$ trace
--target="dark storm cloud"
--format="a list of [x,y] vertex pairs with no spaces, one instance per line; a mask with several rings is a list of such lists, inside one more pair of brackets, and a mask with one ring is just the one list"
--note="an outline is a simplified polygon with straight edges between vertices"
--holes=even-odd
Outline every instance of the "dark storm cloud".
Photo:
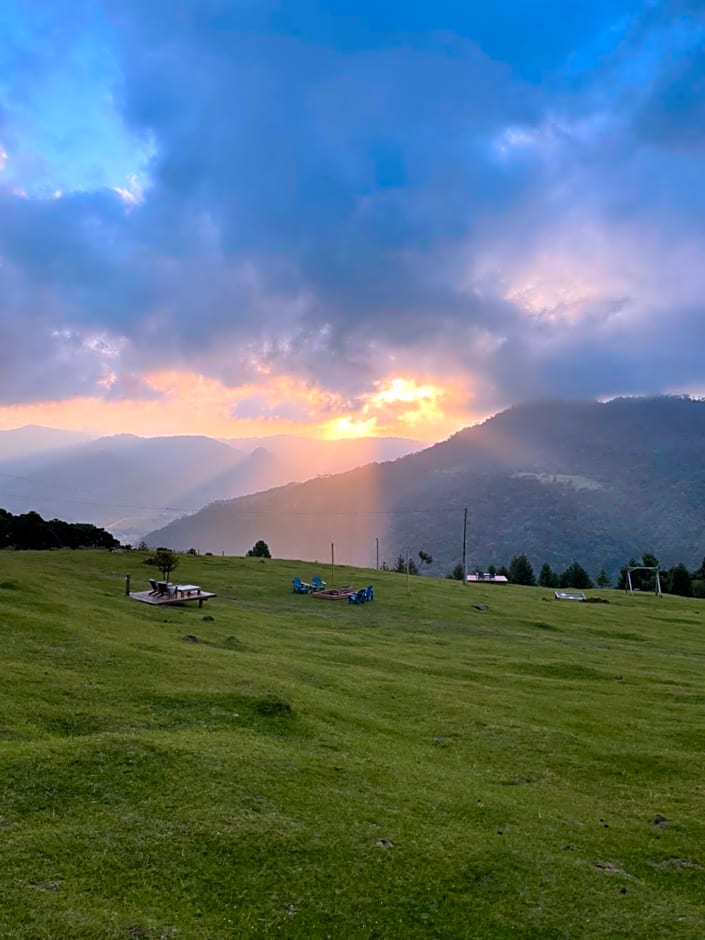
[[[700,367],[675,368],[663,349],[686,354],[688,334],[700,313],[701,278],[672,249],[680,241],[702,245],[695,218],[705,175],[700,159],[702,65],[695,5],[598,2],[567,10],[563,4],[456,5],[314,4],[155,2],[74,7],[70,31],[109,45],[120,72],[112,93],[113,108],[135,140],[152,141],[142,194],[131,201],[111,191],[68,192],[58,199],[23,197],[7,189],[0,198],[0,253],[12,271],[12,303],[7,270],[0,269],[0,322],[11,323],[19,314],[58,334],[125,336],[116,365],[129,377],[104,387],[148,395],[130,376],[158,366],[197,368],[233,384],[251,380],[262,364],[353,397],[388,371],[391,354],[442,373],[446,365],[482,378],[490,405],[525,396],[600,394],[672,387],[680,375],[696,383]],[[555,277],[565,281],[566,244],[575,246],[576,269],[593,287],[566,319]],[[55,17],[48,32],[35,25],[33,76],[49,58],[53,72],[62,67]],[[79,382],[67,378],[63,395],[92,384],[116,363],[89,342],[81,347],[92,363]],[[674,289],[638,279],[633,261],[646,253]],[[543,284],[526,311],[522,290],[533,266],[542,270]],[[49,367],[34,380],[51,397],[63,394]],[[615,243],[610,252],[574,237],[585,228]],[[642,335],[658,336],[664,314],[674,326],[657,341],[642,342]],[[31,81],[18,65],[15,87]],[[51,342],[43,354],[49,363],[57,353]],[[664,253],[649,235],[658,230]]]

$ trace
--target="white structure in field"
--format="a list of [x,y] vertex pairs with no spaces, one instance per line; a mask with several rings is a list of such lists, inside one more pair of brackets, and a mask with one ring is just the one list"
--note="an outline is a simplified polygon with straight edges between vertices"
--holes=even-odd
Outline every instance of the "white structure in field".
[[659,571],[659,567],[637,566],[627,568],[627,585],[626,589],[630,594],[634,594],[634,590],[631,577],[632,572],[641,571],[648,571],[655,572],[655,579],[654,592],[657,596],[661,596],[662,592],[660,582]]
[[576,591],[575,592],[569,591],[557,591],[553,594],[556,600],[586,601],[586,596],[584,592]]
[[491,583],[504,584],[508,583],[507,577],[503,575],[491,575],[486,572],[479,572],[473,574],[467,575],[466,580],[469,583]]

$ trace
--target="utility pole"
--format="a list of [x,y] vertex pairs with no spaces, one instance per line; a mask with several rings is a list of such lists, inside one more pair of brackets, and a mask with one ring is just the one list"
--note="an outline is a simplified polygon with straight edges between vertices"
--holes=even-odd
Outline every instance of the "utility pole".
[[379,570],[379,537],[376,537],[376,569]]
[[468,513],[467,506],[464,510],[463,538],[462,555],[463,583],[467,585],[467,572],[466,568],[467,558],[467,535]]
[[409,559],[409,550],[407,547],[406,558],[406,570],[407,590],[407,594],[410,594],[410,582]]
[[331,587],[335,586],[334,585],[335,579],[335,573],[334,575],[335,567],[334,544],[335,543],[331,542]]

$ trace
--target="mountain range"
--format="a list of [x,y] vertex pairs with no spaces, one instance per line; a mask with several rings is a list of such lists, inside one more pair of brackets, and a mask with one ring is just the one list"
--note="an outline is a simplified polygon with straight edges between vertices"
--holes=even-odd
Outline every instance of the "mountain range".
[[593,573],[604,567],[612,576],[623,562],[653,550],[664,564],[699,563],[705,553],[705,402],[683,397],[657,397],[594,402],[540,402],[513,407],[436,445],[392,461],[369,464],[355,470],[217,503],[148,534],[148,543],[241,555],[259,539],[266,540],[274,556],[326,561],[334,542],[337,560],[374,567],[378,543],[381,561],[393,564],[400,553],[424,551],[434,557],[428,573],[443,574],[461,560],[465,507],[469,512],[467,567],[506,564],[515,553],[525,552],[535,566],[545,561],[558,570],[577,560]]
[[90,435],[32,426],[0,432],[0,506],[14,513],[36,510],[46,518],[58,517],[70,522],[89,522],[106,528],[124,542],[136,542],[148,531],[198,509],[218,498],[227,498],[358,466],[374,459],[388,459],[420,448],[419,442],[398,438],[391,438],[332,441],[279,436],[222,441],[204,436],[170,436],[147,438],[126,434],[90,439]]

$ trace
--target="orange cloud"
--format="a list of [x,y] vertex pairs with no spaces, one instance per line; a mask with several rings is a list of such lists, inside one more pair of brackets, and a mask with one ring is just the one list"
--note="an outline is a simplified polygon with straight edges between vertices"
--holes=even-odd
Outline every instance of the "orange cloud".
[[408,436],[423,440],[434,441],[446,437],[454,431],[476,420],[477,416],[470,414],[466,409],[468,393],[463,381],[427,377],[423,381],[397,376],[377,383],[377,390],[365,396],[358,413],[337,417],[328,422],[325,429],[327,437],[388,436]]
[[464,381],[427,377],[418,380],[407,376],[396,376],[379,382],[371,392],[353,401],[290,376],[266,376],[266,383],[232,387],[194,372],[170,370],[139,377],[146,387],[155,393],[154,397],[140,400],[116,400],[94,397],[75,398],[60,402],[44,402],[0,407],[0,427],[6,428],[34,424],[90,431],[106,435],[125,432],[148,436],[186,434],[203,434],[216,437],[258,436],[286,433],[304,436],[334,438],[372,436],[402,436],[431,441],[440,439],[478,418],[467,411],[468,392]]

